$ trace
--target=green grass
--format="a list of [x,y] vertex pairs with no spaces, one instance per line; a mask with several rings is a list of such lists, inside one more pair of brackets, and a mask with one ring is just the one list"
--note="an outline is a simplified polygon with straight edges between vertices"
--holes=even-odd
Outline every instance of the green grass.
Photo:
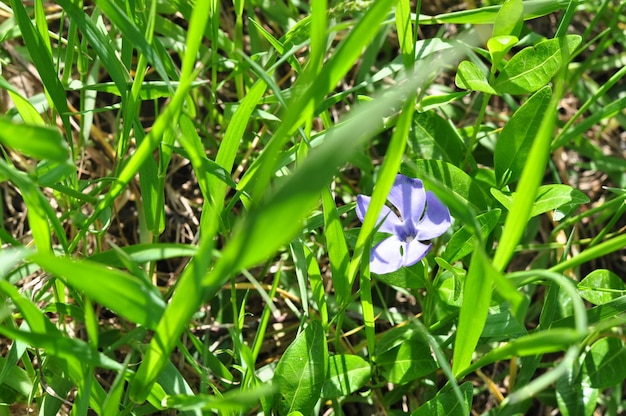
[[[0,3],[0,169],[3,225],[0,229],[0,413],[38,412],[44,415],[263,414],[508,415],[522,414],[617,415],[624,412],[626,293],[625,246],[626,152],[624,146],[624,1],[477,1],[469,8],[434,9],[434,2],[385,1],[235,2],[69,1],[26,3],[12,0]],[[382,276],[369,271],[370,250],[382,239],[377,220],[398,173],[420,179],[449,209],[454,222],[419,263]],[[356,195],[373,196],[362,225],[355,216]]]

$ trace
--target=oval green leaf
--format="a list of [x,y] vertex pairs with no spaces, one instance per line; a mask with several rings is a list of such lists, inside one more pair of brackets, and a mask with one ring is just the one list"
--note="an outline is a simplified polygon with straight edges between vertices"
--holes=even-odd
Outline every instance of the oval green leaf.
[[[589,201],[588,197],[580,191],[568,185],[560,184],[554,184],[550,185],[544,185],[539,187],[533,208],[531,212],[531,218],[541,214],[561,207],[567,205],[579,205]],[[511,208],[514,196],[514,193],[505,193],[493,188],[491,190],[492,195],[508,210]]]
[[436,111],[427,111],[422,113],[415,113],[413,117],[413,124],[409,136],[409,142],[417,154],[424,159],[440,159],[456,165],[461,165],[465,154],[465,146],[457,131],[450,122],[442,117]]
[[376,362],[380,368],[383,376],[388,382],[396,384],[405,384],[411,381],[426,376],[434,371],[439,367],[433,358],[429,346],[419,338],[412,338],[409,342],[405,342],[385,352],[377,357]]
[[328,358],[327,346],[323,329],[320,323],[316,321],[312,321],[287,349],[278,363],[274,377],[274,382],[278,385],[280,390],[278,408],[279,415],[286,415],[298,411],[304,414],[310,414],[321,395],[321,391],[324,384]]
[[618,275],[606,269],[597,269],[587,275],[583,280],[578,283],[577,288],[581,297],[595,305],[605,304],[626,294],[626,285]]
[[344,354],[340,354],[329,357],[328,375],[322,387],[322,397],[331,399],[349,395],[363,387],[371,377],[371,367],[369,363],[359,356]]
[[[474,249],[475,244],[478,238],[476,234],[468,227],[464,225],[457,231],[453,235],[449,241],[442,256],[448,263],[453,263],[471,253]],[[481,236],[485,237],[491,233],[497,223],[501,213],[501,209],[496,209],[480,214],[475,218],[480,226]]]
[[564,38],[564,43],[568,50],[564,52],[561,50],[560,39],[552,39],[541,42],[534,47],[527,47],[514,55],[497,78],[493,87],[501,94],[505,93],[512,94],[526,94],[531,93],[547,85],[561,67],[563,54],[569,57],[581,43],[581,37],[577,35],[569,35]]
[[531,96],[511,117],[502,130],[497,140],[494,155],[494,168],[499,188],[519,179],[522,171],[544,115],[550,102],[552,90],[548,87],[544,87]]
[[592,346],[590,351],[585,358],[584,365],[586,372],[590,379],[592,387],[600,389],[607,388],[620,385],[626,378],[626,373],[624,370],[626,367],[626,347],[623,341],[615,337],[607,337],[599,340]]
[[473,387],[471,382],[467,382],[458,387],[465,401],[461,403],[459,397],[454,390],[439,394],[419,407],[418,409],[411,413],[411,416],[429,416],[434,415],[457,416],[465,416],[470,414],[473,392]]
[[458,87],[463,89],[482,92],[490,94],[496,95],[497,91],[490,85],[485,75],[477,65],[469,61],[462,61],[458,67],[455,82]]

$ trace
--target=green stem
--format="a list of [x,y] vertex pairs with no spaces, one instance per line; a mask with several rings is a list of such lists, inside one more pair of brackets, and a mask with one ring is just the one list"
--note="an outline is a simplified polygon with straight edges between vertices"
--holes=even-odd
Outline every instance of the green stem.
[[481,125],[485,115],[487,106],[490,100],[491,94],[484,94],[483,100],[479,114],[473,129],[472,136],[468,145],[466,152],[465,157],[461,166],[465,167],[468,169],[473,170],[475,167],[475,163],[472,158],[472,152],[478,141],[478,134],[480,130]]

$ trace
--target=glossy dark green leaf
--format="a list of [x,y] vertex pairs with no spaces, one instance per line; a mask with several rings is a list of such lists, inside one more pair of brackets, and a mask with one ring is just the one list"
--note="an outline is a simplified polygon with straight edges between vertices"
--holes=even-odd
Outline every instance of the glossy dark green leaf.
[[278,385],[280,392],[277,408],[280,415],[286,415],[298,411],[306,415],[310,414],[321,395],[321,392],[325,379],[328,362],[328,353],[324,330],[319,322],[311,321],[309,325],[304,329],[287,349],[277,365],[273,381]]
[[413,117],[413,122],[409,137],[409,142],[420,158],[427,159],[440,159],[459,166],[462,162],[465,154],[465,146],[457,131],[450,122],[442,117],[436,111],[427,111],[422,113],[415,113]]
[[327,377],[322,387],[322,397],[329,398],[336,398],[349,395],[363,387],[371,378],[371,365],[361,357],[355,355],[345,354],[340,354],[329,357],[329,364]]
[[[453,263],[469,254],[474,250],[474,246],[478,238],[476,234],[466,226],[464,224],[460,229],[455,232],[447,243],[445,250],[442,256],[448,263]],[[481,233],[483,238],[489,235],[499,220],[501,212],[499,209],[493,209],[477,216],[476,219],[480,226]]]
[[[493,86],[499,93],[518,94],[526,94],[534,92],[547,85],[559,70],[562,64],[562,53],[559,39],[550,39],[533,46],[525,48],[513,56],[497,78]],[[567,35],[564,41],[566,48],[565,55],[570,57],[581,42],[581,37],[577,35]]]
[[459,386],[459,388],[464,398],[464,402],[460,403],[458,398],[454,391],[447,391],[436,396],[432,399],[421,405],[418,409],[411,413],[411,416],[431,416],[435,415],[440,416],[469,416],[472,403],[473,389],[471,382],[466,382]]
[[577,288],[581,297],[590,302],[596,305],[605,304],[626,294],[626,285],[622,279],[617,274],[605,269],[597,269],[588,274],[583,280],[578,283]]
[[419,160],[415,162],[417,169],[417,174],[412,176],[422,179],[419,175],[419,172],[424,171],[439,181],[446,186],[449,192],[454,194],[458,199],[468,205],[481,209],[485,209],[489,199],[478,181],[472,178],[460,168],[450,163],[440,160]]
[[400,344],[377,356],[376,363],[378,365],[383,376],[388,382],[396,384],[405,384],[411,381],[425,376],[431,373],[437,369],[438,365],[432,356],[430,349],[427,343],[423,341],[421,337],[415,337],[407,341]]
[[551,98],[551,91],[550,87],[544,87],[531,96],[511,117],[502,130],[497,140],[494,155],[494,168],[499,188],[519,179],[527,157]]
[[389,285],[404,288],[418,289],[426,287],[424,267],[422,263],[419,262],[409,267],[404,267],[394,272],[375,276],[376,280],[383,282]]
[[[580,191],[568,185],[560,184],[553,184],[540,186],[531,212],[531,218],[543,213],[548,212],[566,205],[571,205],[575,206],[589,202],[588,197]],[[493,188],[491,190],[493,196],[508,210],[511,208],[514,195],[510,193],[505,193]]]
[[577,366],[569,368],[565,374],[556,381],[556,397],[559,410],[563,416],[592,416],[596,407],[599,393],[598,389],[591,387],[588,375]]
[[491,337],[507,339],[512,339],[527,334],[525,327],[518,322],[514,317],[510,309],[504,305],[498,305],[491,308],[490,309],[481,337],[486,338]]
[[616,337],[607,337],[599,340],[593,344],[584,361],[585,370],[589,377],[591,387],[601,389],[621,385],[626,378],[626,346],[623,340]]

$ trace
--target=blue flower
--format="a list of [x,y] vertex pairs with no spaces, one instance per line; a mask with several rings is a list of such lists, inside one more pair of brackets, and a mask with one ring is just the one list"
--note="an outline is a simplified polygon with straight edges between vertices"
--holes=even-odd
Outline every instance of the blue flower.
[[[394,272],[405,266],[410,266],[421,260],[428,252],[431,246],[430,240],[443,234],[451,226],[451,217],[448,209],[431,191],[425,192],[422,181],[398,174],[388,196],[388,200],[398,211],[400,218],[390,207],[384,206],[377,221],[379,231],[391,235],[371,249],[370,257],[370,271],[377,274],[382,274]],[[358,217],[362,223],[371,200],[371,196],[358,195],[356,211]]]

